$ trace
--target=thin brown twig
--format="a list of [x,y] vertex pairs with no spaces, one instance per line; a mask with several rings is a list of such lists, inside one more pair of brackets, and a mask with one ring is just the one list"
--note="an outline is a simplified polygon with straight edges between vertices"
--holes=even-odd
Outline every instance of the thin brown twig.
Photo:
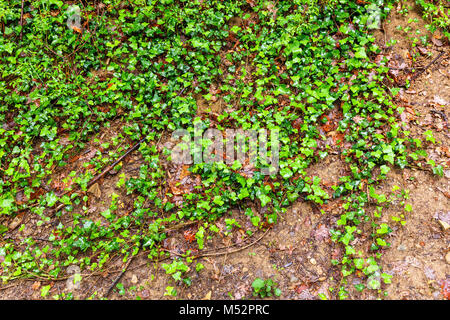
[[127,156],[132,152],[137,149],[140,145],[146,138],[147,137],[144,137],[137,143],[129,149],[120,157],[112,164],[107,167],[99,174],[88,183],[88,187],[92,185],[105,175],[107,173],[110,171],[118,164]]
[[415,72],[411,78],[411,81],[416,79],[422,74],[431,66],[442,57],[445,53],[445,51],[443,51],[434,59],[426,66],[420,71],[416,73]]
[[251,243],[245,246],[238,248],[234,250],[222,252],[217,252],[201,254],[194,257],[196,259],[203,257],[216,256],[226,255],[235,253],[246,249],[254,245],[263,239],[267,234],[270,230],[272,228],[268,228],[263,234],[263,235]]
[[[218,256],[232,254],[246,249],[254,245],[264,238],[264,236],[269,232],[270,228],[268,228],[259,238],[247,245],[238,248],[234,250],[228,250],[221,252],[219,252],[205,253],[194,256],[193,259],[196,259],[204,257],[214,256]],[[186,254],[182,254],[166,249],[161,249],[163,250],[177,256],[183,257]],[[224,248],[230,248],[235,246],[237,244],[235,244],[228,246]]]
[[446,115],[445,112],[444,112],[440,110],[431,109],[430,112],[434,113],[440,116],[444,122],[445,124],[445,128],[448,133],[448,120]]
[[133,260],[135,256],[132,256],[122,271],[117,277],[111,285],[108,290],[105,296],[106,297],[108,297],[112,291],[113,289],[117,284],[126,272],[129,266]]
[[0,287],[0,290],[4,290],[8,289],[12,287],[15,287],[21,284],[17,283],[14,283],[16,284],[12,284],[8,286],[2,287]]
[[[103,171],[88,182],[87,187],[91,186],[104,176],[104,175],[110,171],[127,156],[132,152],[137,149],[140,145],[146,138],[147,137],[144,137],[137,143],[129,149],[112,164],[106,167]],[[55,213],[61,209],[66,205],[62,203],[56,207],[53,211],[53,213]],[[74,191],[76,190],[72,190],[72,192]]]
[[189,221],[191,222],[181,223],[176,225],[172,227],[163,230],[166,231],[174,231],[185,227],[199,223],[199,221]]
[[55,55],[58,56],[64,60],[66,59],[66,58],[53,50],[43,41],[42,40],[42,44],[50,51]]

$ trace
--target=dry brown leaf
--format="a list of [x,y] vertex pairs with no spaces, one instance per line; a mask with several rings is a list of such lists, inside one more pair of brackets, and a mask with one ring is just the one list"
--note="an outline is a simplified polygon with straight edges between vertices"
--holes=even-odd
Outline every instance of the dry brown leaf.
[[443,45],[442,41],[438,39],[433,36],[432,38],[431,36],[431,39],[432,43],[439,47],[441,47]]
[[82,30],[79,28],[75,26],[70,27],[72,28],[72,30],[78,33],[82,34]]
[[32,289],[35,291],[36,291],[40,288],[41,284],[39,281],[35,281],[32,285]]
[[93,184],[87,191],[88,191],[88,192],[93,194],[96,198],[100,198],[101,196],[101,191],[99,187],[98,183]]
[[201,299],[204,300],[211,300],[211,298],[212,292],[210,291]]
[[21,211],[13,220],[9,225],[8,227],[10,231],[14,230],[15,229],[20,225],[23,220],[23,219],[25,212],[23,211]]

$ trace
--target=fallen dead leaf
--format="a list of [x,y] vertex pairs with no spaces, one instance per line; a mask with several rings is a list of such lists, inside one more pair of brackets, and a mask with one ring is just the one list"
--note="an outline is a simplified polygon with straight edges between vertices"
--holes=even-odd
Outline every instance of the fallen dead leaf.
[[99,187],[98,183],[93,184],[87,191],[88,191],[88,192],[93,194],[96,198],[100,198],[101,196],[101,191]]
[[75,26],[70,27],[72,28],[72,30],[78,33],[82,34],[82,30],[79,28]]
[[431,36],[431,39],[432,43],[439,47],[441,47],[443,45],[442,41],[438,39],[433,36],[432,38]]
[[24,213],[24,211],[21,211],[13,220],[9,225],[8,227],[10,231],[11,231],[17,228],[21,223],[23,219]]
[[212,292],[210,291],[201,299],[204,300],[211,300],[211,298]]
[[445,232],[446,231],[450,228],[450,226],[447,222],[440,220],[438,220],[439,223]]
[[299,294],[305,290],[307,290],[309,288],[308,285],[304,284],[297,286],[295,290],[297,294],[298,293]]
[[434,96],[434,98],[433,102],[439,105],[447,105],[447,101],[439,96],[435,95],[437,96]]
[[448,300],[450,300],[450,281],[449,279],[445,279],[442,284],[441,287],[442,291],[441,292],[444,297]]
[[35,291],[36,291],[40,288],[41,284],[39,281],[35,281],[32,285],[32,289]]

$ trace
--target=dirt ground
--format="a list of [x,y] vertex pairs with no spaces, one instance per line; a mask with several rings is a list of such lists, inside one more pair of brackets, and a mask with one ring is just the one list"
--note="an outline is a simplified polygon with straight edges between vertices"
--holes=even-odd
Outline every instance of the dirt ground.
[[[391,171],[383,187],[388,190],[394,185],[410,190],[410,200],[413,210],[407,217],[407,224],[393,233],[391,249],[386,251],[382,259],[382,263],[394,277],[391,285],[387,287],[390,299],[448,299],[448,286],[450,278],[449,230],[444,230],[442,222],[448,223],[450,219],[450,186],[449,182],[450,170],[446,169],[443,178],[437,178],[423,171],[417,170]],[[412,82],[410,87],[401,91],[399,99],[406,108],[405,117],[407,129],[417,134],[430,129],[442,144],[427,151],[431,159],[448,167],[449,157],[448,149],[450,140],[448,124],[450,101],[450,51],[439,31],[432,35],[427,31],[419,10],[413,1],[406,1],[409,11],[406,16],[399,14],[396,9],[384,24],[384,32],[375,33],[377,40],[382,43],[384,39],[394,39],[398,42],[387,52],[400,56],[403,63],[410,67],[414,67],[427,66],[437,57],[441,57]],[[413,40],[409,38],[418,30],[431,38],[432,46],[424,48],[419,45],[416,49],[419,55],[415,63],[411,61]],[[397,25],[413,27],[405,38],[405,32],[397,29]]]
[[[108,297],[115,299],[175,299],[164,295],[166,286],[176,286],[178,291],[177,299],[234,299],[251,298],[251,284],[256,277],[273,278],[282,290],[281,299],[317,299],[320,292],[330,299],[336,299],[336,292],[330,293],[329,287],[336,288],[340,279],[339,270],[331,265],[330,259],[339,257],[341,249],[331,241],[329,231],[339,217],[338,207],[331,202],[328,214],[323,214],[315,207],[306,202],[299,201],[284,214],[276,225],[265,234],[259,230],[244,243],[240,234],[209,240],[205,249],[215,249],[235,244],[240,248],[249,247],[229,254],[207,256],[198,260],[206,267],[198,274],[192,271],[192,285],[188,288],[175,285],[173,280],[160,268],[160,264],[148,262],[145,256],[140,255],[132,261],[120,282],[127,288],[124,295],[114,292]],[[395,229],[390,239],[392,247],[384,252],[381,263],[386,272],[393,275],[393,283],[383,288],[388,292],[386,299],[448,299],[448,292],[443,289],[450,286],[449,230],[444,230],[445,223],[450,224],[450,170],[445,170],[443,178],[438,178],[426,171],[414,169],[392,169],[380,189],[387,193],[396,185],[410,191],[410,203],[413,209],[406,217],[406,225]],[[432,35],[432,46],[412,49],[412,33],[418,30],[427,35],[425,24],[413,2],[406,3],[410,8],[408,15],[401,15],[396,7],[380,30],[374,32],[377,42],[383,49],[383,56],[388,57],[390,66],[394,68],[393,75],[400,82],[404,81],[412,69],[420,70],[440,54],[438,60],[400,92],[397,102],[405,107],[404,121],[406,126],[413,134],[421,134],[424,130],[432,129],[437,140],[443,142],[427,151],[437,164],[450,165],[448,148],[450,140],[448,124],[450,101],[450,47],[438,34]],[[104,274],[84,277],[79,286],[74,286],[68,281],[57,281],[52,288],[52,294],[71,291],[77,299],[87,299],[97,291],[97,297],[103,296],[119,273],[124,264],[117,259]],[[0,288],[0,299],[40,299],[39,281],[21,280]],[[348,169],[336,154],[311,167],[307,173],[321,177],[323,181],[332,183]],[[92,215],[107,208],[109,195],[120,192],[115,186],[119,178],[117,174],[107,176],[99,189],[93,188],[92,193],[99,193],[90,204]],[[186,241],[182,241],[182,232],[174,233],[164,246],[170,250],[186,249]],[[132,175],[137,173],[141,162],[138,156],[131,156],[123,170]],[[366,290],[362,293],[355,291],[350,292],[351,299],[373,299],[378,298]],[[386,218],[397,213],[398,207],[393,206],[387,211]],[[412,31],[406,35],[398,27],[412,26]],[[384,45],[392,38],[398,43],[390,47]],[[23,235],[28,235],[37,231],[24,229]],[[124,211],[133,204],[123,202]],[[419,53],[413,62],[414,49]],[[416,18],[418,22],[407,23]],[[120,199],[126,199],[126,195],[121,195]]]

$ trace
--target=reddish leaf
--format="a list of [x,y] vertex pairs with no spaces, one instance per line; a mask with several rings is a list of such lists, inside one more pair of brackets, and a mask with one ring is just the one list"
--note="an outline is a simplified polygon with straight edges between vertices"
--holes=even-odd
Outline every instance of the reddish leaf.
[[447,280],[444,280],[441,286],[441,292],[444,297],[448,300],[450,300],[450,281],[449,279],[445,279]]

